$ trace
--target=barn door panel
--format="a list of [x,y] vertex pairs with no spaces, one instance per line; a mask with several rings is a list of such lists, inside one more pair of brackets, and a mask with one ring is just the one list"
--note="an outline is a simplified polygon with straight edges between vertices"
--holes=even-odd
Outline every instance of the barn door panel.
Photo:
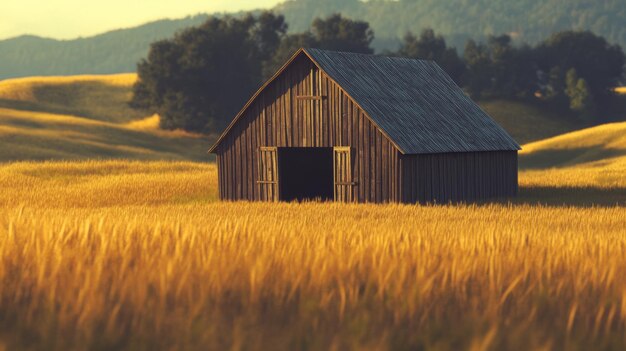
[[351,149],[350,147],[334,147],[334,197],[335,201],[344,202],[352,202],[353,187],[357,184],[353,180],[352,168]]
[[258,178],[257,182],[259,189],[259,197],[261,201],[279,201],[279,181],[278,172],[277,147],[262,147],[259,149],[258,166]]

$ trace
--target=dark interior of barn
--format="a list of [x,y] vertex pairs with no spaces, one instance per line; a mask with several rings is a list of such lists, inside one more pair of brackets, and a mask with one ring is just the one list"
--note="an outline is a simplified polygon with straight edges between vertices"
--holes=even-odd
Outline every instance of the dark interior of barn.
[[333,148],[298,147],[296,148],[278,148],[278,166],[280,185],[280,201],[333,200],[334,196],[333,187]]

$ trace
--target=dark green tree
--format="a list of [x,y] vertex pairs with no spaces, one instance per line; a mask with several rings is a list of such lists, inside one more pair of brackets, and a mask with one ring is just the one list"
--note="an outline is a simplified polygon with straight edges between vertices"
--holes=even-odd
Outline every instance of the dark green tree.
[[277,48],[272,58],[266,62],[263,68],[264,77],[268,78],[273,74],[300,48],[318,48],[331,50],[371,54],[373,50],[370,46],[374,34],[366,22],[354,21],[336,14],[326,18],[318,18],[313,21],[311,30],[301,33],[297,33],[284,36]]
[[419,59],[432,60],[438,64],[459,84],[461,84],[461,78],[465,71],[465,63],[459,57],[455,49],[447,47],[445,39],[441,35],[436,35],[432,29],[424,29],[418,38],[413,33],[409,32],[405,35],[402,43],[398,51],[392,54],[404,57]]
[[483,93],[491,88],[492,81],[491,80],[492,72],[491,61],[486,45],[478,43],[473,40],[468,40],[465,47],[464,53],[464,57],[467,67],[467,72],[463,79],[467,90],[472,98],[477,99],[481,97]]
[[466,86],[471,95],[477,97],[483,95],[488,96],[511,97],[529,97],[537,90],[537,69],[534,60],[534,53],[533,49],[525,45],[518,47],[512,45],[510,36],[506,35],[488,37],[487,44],[479,44],[470,39],[467,43],[464,54],[467,66],[467,73],[465,77]]
[[313,21],[311,31],[317,43],[318,48],[339,51],[372,54],[373,50],[370,46],[374,36],[374,32],[370,28],[367,22],[353,20],[343,17],[339,14],[334,14],[326,18],[318,18]]
[[555,34],[537,46],[537,63],[539,68],[545,72],[549,72],[556,66],[565,73],[574,68],[578,76],[586,81],[592,94],[597,97],[603,97],[610,93],[610,88],[614,86],[622,75],[626,61],[623,51],[618,45],[609,45],[605,39],[590,32],[565,31]]
[[252,40],[257,43],[260,60],[265,61],[271,59],[278,48],[281,44],[286,34],[288,27],[283,16],[278,16],[271,12],[262,12],[259,16],[253,28],[252,35]]

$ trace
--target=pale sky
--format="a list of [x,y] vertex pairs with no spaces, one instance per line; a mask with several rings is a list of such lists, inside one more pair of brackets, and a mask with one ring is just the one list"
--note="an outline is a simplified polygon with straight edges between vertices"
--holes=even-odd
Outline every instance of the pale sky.
[[164,18],[179,18],[200,13],[227,12],[260,8],[269,8],[282,0],[0,0],[0,40],[24,34],[30,34],[59,39],[70,39],[82,36],[89,36],[110,30],[135,26],[151,21]]

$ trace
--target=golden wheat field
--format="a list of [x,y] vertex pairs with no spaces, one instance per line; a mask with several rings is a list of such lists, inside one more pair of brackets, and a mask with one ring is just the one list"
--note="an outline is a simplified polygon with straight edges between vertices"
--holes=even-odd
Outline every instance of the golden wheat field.
[[[0,331],[0,349],[13,350],[394,350],[551,350],[624,349],[626,340],[626,208],[619,205],[539,205],[527,189],[538,185],[538,178],[521,172],[522,195],[513,203],[435,206],[390,205],[221,203],[216,201],[216,170],[213,164],[178,162],[92,161],[84,162],[17,163],[0,166]],[[586,190],[593,168],[581,167],[570,176],[585,181],[567,186]]]
[[[523,350],[626,350],[626,123],[616,123],[565,134],[525,145],[520,155],[520,197],[511,201],[466,205],[367,205],[316,203],[225,203],[217,201],[217,172],[213,163],[203,163],[209,142],[203,136],[157,130],[158,116],[147,117],[127,108],[135,75],[17,79],[0,82],[0,162],[0,212],[0,350]],[[490,101],[484,105],[500,122],[525,120],[533,123],[503,123],[520,140],[563,133],[575,127],[521,102]]]

